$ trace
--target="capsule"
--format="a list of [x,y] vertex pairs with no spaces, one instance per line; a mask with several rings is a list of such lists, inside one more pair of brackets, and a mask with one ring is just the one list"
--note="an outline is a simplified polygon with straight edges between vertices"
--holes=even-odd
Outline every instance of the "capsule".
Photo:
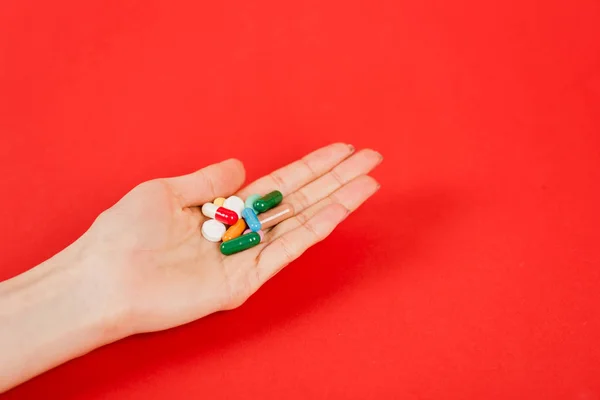
[[259,244],[261,239],[259,234],[255,232],[251,232],[231,240],[224,242],[220,245],[220,249],[221,253],[225,255],[229,255],[234,254],[239,252],[253,247]]
[[256,214],[252,208],[246,208],[242,211],[242,215],[245,220],[247,225],[252,231],[256,232],[260,230],[262,226],[259,220],[258,219]]
[[243,218],[242,220],[240,217],[236,223],[229,227],[222,237],[223,242],[231,240],[238,237],[242,235],[244,230],[246,229],[246,223]]
[[290,204],[283,204],[265,213],[258,216],[258,218],[261,223],[263,230],[267,229],[292,216],[293,216],[294,212],[293,206]]
[[230,210],[224,207],[220,207],[212,203],[207,203],[202,206],[202,212],[206,217],[215,219],[218,221],[228,225],[234,225],[238,220],[238,216],[235,211]]
[[254,208],[254,202],[259,199],[260,199],[261,196],[257,194],[253,194],[249,196],[248,197],[245,202],[245,207],[248,208],[252,208],[255,212],[256,214],[260,213]]
[[224,203],[226,199],[222,197],[218,197],[213,201],[213,205],[214,204],[218,206],[223,206]]
[[254,201],[253,206],[254,209],[259,212],[265,212],[275,207],[281,203],[283,199],[283,196],[281,192],[277,190],[271,192],[259,199]]

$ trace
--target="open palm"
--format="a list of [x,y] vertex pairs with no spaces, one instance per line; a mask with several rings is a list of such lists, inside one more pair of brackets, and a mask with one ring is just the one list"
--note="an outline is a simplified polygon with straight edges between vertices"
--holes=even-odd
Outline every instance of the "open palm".
[[[382,159],[378,152],[367,149],[355,153],[353,146],[337,143],[322,148],[240,189],[245,177],[243,165],[238,160],[228,160],[184,176],[152,180],[138,186],[100,216],[82,239],[98,253],[106,254],[99,281],[111,286],[111,291],[127,309],[127,323],[132,332],[156,331],[183,324],[214,312],[238,307],[265,282],[310,247],[323,239],[351,212],[378,190],[378,183],[367,175]],[[244,199],[253,193],[264,194],[273,190],[282,191],[285,203],[293,205],[296,214],[267,231],[262,242],[251,249],[229,256],[221,255],[218,244],[205,240],[199,231],[205,219],[199,207],[217,197],[225,197],[235,194]]]

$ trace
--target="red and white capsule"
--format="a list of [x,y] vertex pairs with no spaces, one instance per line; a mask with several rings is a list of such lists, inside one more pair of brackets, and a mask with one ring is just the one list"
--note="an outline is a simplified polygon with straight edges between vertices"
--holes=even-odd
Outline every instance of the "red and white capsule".
[[202,206],[202,212],[206,217],[211,218],[228,225],[234,225],[238,220],[238,216],[236,212],[221,206],[219,206],[213,203],[207,203]]

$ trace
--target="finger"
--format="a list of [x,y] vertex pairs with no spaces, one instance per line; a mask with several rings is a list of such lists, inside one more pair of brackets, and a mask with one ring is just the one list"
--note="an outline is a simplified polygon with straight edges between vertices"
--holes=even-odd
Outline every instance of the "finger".
[[287,196],[286,203],[292,204],[296,213],[300,212],[326,197],[356,177],[367,174],[377,166],[382,160],[382,156],[378,153],[370,149],[364,149],[353,155],[339,164],[326,174]]
[[307,249],[326,238],[334,229],[335,227],[345,219],[348,214],[348,210],[343,206],[339,204],[332,204],[322,209],[316,214],[295,229],[286,233],[265,247],[261,253],[256,268],[256,284],[261,285],[269,279],[284,267],[304,253]]
[[190,174],[165,179],[175,193],[179,195],[182,199],[184,206],[198,206],[204,203],[212,201],[217,197],[226,197],[236,192],[243,183],[245,178],[245,171],[243,165],[239,160],[234,159],[230,159],[219,163],[211,165]]
[[380,186],[376,180],[369,176],[364,175],[354,179],[339,189],[305,210],[282,222],[272,229],[266,236],[265,241],[272,241],[304,224],[323,209],[333,204],[337,204],[342,206],[350,212],[354,211],[376,192]]
[[239,196],[245,198],[252,194],[265,194],[274,190],[280,190],[284,196],[298,189],[329,171],[354,152],[354,147],[341,143],[335,143],[319,149],[290,164],[271,173],[259,179],[240,191]]
[[254,259],[272,242],[284,234],[300,226],[324,208],[332,204],[339,204],[346,208],[349,212],[353,212],[378,190],[380,186],[376,180],[369,176],[364,175],[354,179],[320,201],[292,217],[279,223],[269,231],[265,232],[264,238],[258,246],[248,251],[243,254]]

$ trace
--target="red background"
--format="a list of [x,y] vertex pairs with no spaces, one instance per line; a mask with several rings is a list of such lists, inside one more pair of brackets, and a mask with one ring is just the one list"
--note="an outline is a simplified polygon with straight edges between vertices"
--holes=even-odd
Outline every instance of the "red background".
[[[381,151],[387,159],[375,173],[383,189],[332,235],[278,275],[240,309],[215,315],[173,330],[126,339],[64,365],[9,392],[6,398],[125,399],[182,398],[286,399],[290,398],[551,399],[600,399],[599,235],[600,211],[600,5],[596,0],[556,1],[397,0],[345,1],[153,1],[5,0],[0,3],[0,61],[1,279],[9,278],[48,258],[83,232],[97,214],[142,180],[187,172],[231,156],[244,160],[251,180],[329,142],[343,141]],[[392,224],[377,221],[384,211],[396,214]]]

